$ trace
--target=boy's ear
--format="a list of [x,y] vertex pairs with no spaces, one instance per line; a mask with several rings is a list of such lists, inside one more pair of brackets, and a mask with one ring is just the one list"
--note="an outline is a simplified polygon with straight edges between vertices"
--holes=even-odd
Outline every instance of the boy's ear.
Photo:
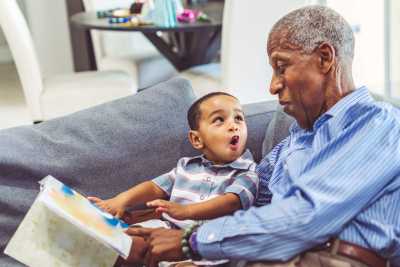
[[193,148],[198,149],[202,149],[204,146],[201,138],[198,131],[194,130],[190,130],[188,134],[188,136],[189,140],[193,147]]

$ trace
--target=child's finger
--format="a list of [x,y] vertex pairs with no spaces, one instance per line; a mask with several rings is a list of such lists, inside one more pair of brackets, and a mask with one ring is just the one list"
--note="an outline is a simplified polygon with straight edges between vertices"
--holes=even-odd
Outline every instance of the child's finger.
[[88,196],[87,198],[89,201],[97,203],[98,202],[102,201],[102,199],[92,196]]
[[164,212],[168,213],[168,209],[164,207],[158,207],[156,210],[157,213],[160,214]]
[[115,217],[119,219],[123,217],[125,211],[118,211],[115,215]]
[[167,207],[169,202],[164,200],[158,199],[156,200],[152,200],[154,201],[147,202],[147,206],[150,207],[156,207],[158,206]]

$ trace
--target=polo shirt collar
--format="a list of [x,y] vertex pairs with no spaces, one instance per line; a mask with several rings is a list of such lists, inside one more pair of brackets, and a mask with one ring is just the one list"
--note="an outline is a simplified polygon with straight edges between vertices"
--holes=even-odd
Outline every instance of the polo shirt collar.
[[250,167],[254,162],[254,161],[253,157],[251,153],[247,148],[245,151],[239,158],[232,162],[225,164],[221,165],[217,165],[210,161],[210,160],[206,159],[204,155],[202,155],[194,157],[190,160],[188,161],[196,160],[200,160],[203,165],[207,167],[211,167],[222,168],[230,167],[234,169],[248,170]]

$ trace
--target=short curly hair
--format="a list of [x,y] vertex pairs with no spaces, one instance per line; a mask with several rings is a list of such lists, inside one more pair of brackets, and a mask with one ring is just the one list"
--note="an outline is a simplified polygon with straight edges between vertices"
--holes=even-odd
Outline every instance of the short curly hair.
[[[339,59],[353,59],[354,55],[354,35],[350,25],[341,15],[329,7],[317,5],[312,5],[297,9],[287,14],[274,24],[268,38],[268,46],[273,38],[281,38],[280,42],[286,43],[297,47],[310,54],[319,45],[324,42],[331,44],[334,48]],[[268,47],[268,51],[270,54],[270,47]]]
[[195,101],[190,107],[187,113],[187,118],[189,126],[191,130],[198,130],[200,117],[201,117],[201,112],[200,105],[205,101],[213,97],[221,95],[229,96],[233,98],[237,99],[236,97],[228,93],[220,91],[216,92],[213,92],[205,95]]

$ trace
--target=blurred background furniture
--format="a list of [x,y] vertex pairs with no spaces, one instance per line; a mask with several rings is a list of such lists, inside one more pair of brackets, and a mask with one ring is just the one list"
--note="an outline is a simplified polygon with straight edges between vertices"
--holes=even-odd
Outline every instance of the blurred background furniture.
[[266,48],[267,35],[275,22],[283,15],[305,4],[308,0],[284,0],[271,2],[264,0],[225,0],[223,19],[221,53],[221,64],[216,63],[200,66],[184,71],[181,75],[191,81],[196,93],[202,95],[212,91],[218,91],[223,90],[231,93],[237,97],[243,103],[251,103],[275,98],[269,94],[269,84],[272,74],[272,70],[268,63]]
[[[94,53],[96,65],[98,70],[120,70],[125,72],[130,75],[137,84],[138,89],[144,88],[168,79],[176,74],[176,71],[169,61],[158,52],[158,51],[144,35],[139,32],[108,31],[92,29],[90,32]],[[134,0],[82,0],[86,12],[91,12],[108,10],[118,8],[129,8]]]
[[[199,1],[198,3],[187,6],[192,9],[203,11],[209,17],[210,21],[200,21],[189,23],[179,23],[174,27],[165,27],[156,25],[136,26],[129,26],[122,24],[110,24],[107,18],[98,18],[96,12],[81,12],[74,15],[70,19],[73,25],[91,30],[94,47],[96,53],[96,39],[101,35],[109,34],[110,40],[119,34],[123,34],[127,31],[133,36],[139,32],[143,34],[158,50],[175,68],[179,73],[194,66],[205,65],[206,63],[218,61],[219,57],[221,42],[221,32],[224,3],[220,1],[206,2],[208,1]],[[219,87],[211,86],[203,80],[208,75],[215,77],[220,77],[219,68],[201,67],[200,73],[196,70],[185,76],[193,82],[196,96],[200,96],[210,91],[220,90]],[[139,88],[143,88],[141,82],[142,76],[164,75],[164,80],[166,76],[170,75],[170,70],[159,64],[153,68],[149,67],[144,70],[141,75],[138,75],[139,84]],[[127,64],[126,60],[118,60],[112,59],[112,66],[116,69],[126,68]],[[154,84],[163,80],[158,77],[152,77],[152,83]],[[99,4],[103,0],[84,0],[84,2],[89,2]],[[111,1],[115,4],[124,7],[124,1]],[[112,7],[109,5],[102,5],[102,8],[97,10],[106,10]],[[113,41],[121,43],[117,37]],[[203,74],[204,69],[207,69],[207,75]],[[113,36],[111,31],[118,31]],[[125,8],[128,2],[125,0]],[[218,64],[212,64],[212,66],[218,66]],[[198,78],[201,82],[196,82]],[[124,46],[129,43],[125,42]]]
[[59,75],[52,77],[43,77],[37,57],[34,44],[26,21],[16,1],[17,0],[9,0],[5,1],[0,1],[0,24],[10,48],[21,81],[26,102],[34,122],[38,122],[61,116],[86,108],[135,93],[137,89],[131,77],[121,72],[116,71],[104,72],[86,72],[77,74]]
[[201,10],[210,17],[210,21],[187,23],[179,23],[174,27],[165,27],[157,25],[137,26],[128,26],[124,24],[110,24],[107,18],[98,18],[95,11],[102,11],[114,8],[128,8],[131,1],[123,0],[114,1],[96,0],[83,0],[86,12],[81,12],[72,16],[71,21],[74,26],[90,29],[94,52],[98,68],[117,69],[125,70],[138,80],[138,87],[143,88],[157,83],[193,66],[209,63],[217,58],[220,50],[223,2],[216,2],[193,4],[190,8]]
[[[268,32],[279,18],[290,11],[309,3],[309,0],[284,0],[276,2],[272,4],[264,0],[254,0],[250,2],[245,0],[225,0],[225,1],[214,2],[196,1],[197,3],[202,2],[201,6],[215,3],[224,4],[222,18],[220,17],[222,24],[220,63],[212,61],[208,64],[192,64],[180,69],[179,74],[191,81],[196,95],[201,96],[212,91],[226,91],[230,92],[239,98],[242,103],[249,103],[272,99],[274,97],[269,94],[269,84],[272,74],[272,70],[268,65],[268,61],[266,49],[266,41]],[[202,55],[193,53],[194,57],[204,58],[204,54]],[[107,25],[105,20],[104,25],[96,25],[100,27]]]

